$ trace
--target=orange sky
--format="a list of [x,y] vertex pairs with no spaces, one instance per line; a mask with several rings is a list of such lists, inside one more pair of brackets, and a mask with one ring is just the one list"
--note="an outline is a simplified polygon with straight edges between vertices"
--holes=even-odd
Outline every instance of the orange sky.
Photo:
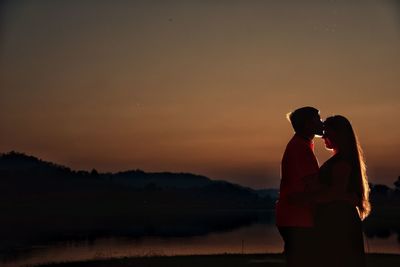
[[[292,133],[284,114],[297,107],[311,105],[320,109],[322,117],[337,114],[348,116],[357,131],[365,151],[371,182],[391,184],[399,174],[400,124],[395,121],[400,115],[400,6],[392,1],[325,1],[276,1],[17,1],[4,1],[1,9],[0,48],[0,152],[16,150],[75,168],[111,171],[140,168],[146,171],[178,171],[203,174],[215,179],[224,179],[257,188],[279,186],[279,162],[285,146]],[[316,140],[316,153],[322,163],[330,155],[323,148],[323,142]]]

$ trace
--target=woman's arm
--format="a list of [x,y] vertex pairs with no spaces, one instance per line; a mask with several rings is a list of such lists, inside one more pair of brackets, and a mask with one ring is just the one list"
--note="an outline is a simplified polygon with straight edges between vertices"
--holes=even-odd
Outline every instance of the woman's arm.
[[310,183],[307,192],[301,192],[290,195],[289,201],[293,203],[305,203],[316,202],[318,203],[329,202],[337,200],[343,200],[355,204],[357,203],[357,195],[347,192],[347,188],[351,173],[351,167],[348,163],[344,161],[336,162],[332,167],[332,182],[330,186],[322,185],[316,182],[316,177],[305,177],[305,179],[309,179]]

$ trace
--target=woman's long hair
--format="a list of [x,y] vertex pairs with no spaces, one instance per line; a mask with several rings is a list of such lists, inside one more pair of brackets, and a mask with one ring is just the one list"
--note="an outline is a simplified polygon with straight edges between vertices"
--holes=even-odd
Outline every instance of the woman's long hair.
[[361,220],[365,219],[369,214],[371,210],[369,199],[369,186],[363,152],[358,140],[357,136],[354,131],[349,120],[344,117],[336,114],[335,116],[329,117],[324,122],[326,129],[332,129],[335,134],[332,141],[337,147],[338,151],[336,152],[351,162],[353,170],[349,182],[349,190],[356,193],[359,198],[357,205],[357,207]]

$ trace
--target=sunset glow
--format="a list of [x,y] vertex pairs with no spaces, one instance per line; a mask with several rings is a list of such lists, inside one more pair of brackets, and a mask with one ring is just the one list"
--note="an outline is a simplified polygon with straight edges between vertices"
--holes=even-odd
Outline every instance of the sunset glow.
[[[112,171],[135,169],[151,171],[191,172],[256,188],[278,187],[280,160],[285,147],[293,132],[285,117],[288,112],[298,107],[310,105],[320,109],[322,118],[339,113],[350,119],[363,146],[371,182],[392,185],[399,175],[400,97],[400,6],[393,1],[306,1],[303,5],[296,1],[49,1],[6,1],[1,10],[0,45],[0,152],[19,151],[77,169]],[[330,156],[321,139],[315,139],[315,148],[320,164]]]

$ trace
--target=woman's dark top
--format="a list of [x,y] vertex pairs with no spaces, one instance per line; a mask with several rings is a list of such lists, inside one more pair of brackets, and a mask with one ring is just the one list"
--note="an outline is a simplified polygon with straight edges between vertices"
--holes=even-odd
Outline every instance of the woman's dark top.
[[[317,244],[316,252],[320,264],[325,267],[330,266],[340,267],[349,266],[356,267],[361,266],[365,266],[365,257],[361,221],[355,206],[349,202],[344,200],[333,200],[328,202],[318,203],[316,209],[316,218],[315,222],[316,226]],[[322,185],[328,187],[334,184],[332,172],[334,165],[340,161],[345,161],[352,165],[351,163],[343,158],[339,155],[335,155],[322,165],[319,172],[319,180]],[[357,179],[354,174],[356,168],[352,167],[349,178],[348,187],[348,193],[356,193],[353,180]]]

